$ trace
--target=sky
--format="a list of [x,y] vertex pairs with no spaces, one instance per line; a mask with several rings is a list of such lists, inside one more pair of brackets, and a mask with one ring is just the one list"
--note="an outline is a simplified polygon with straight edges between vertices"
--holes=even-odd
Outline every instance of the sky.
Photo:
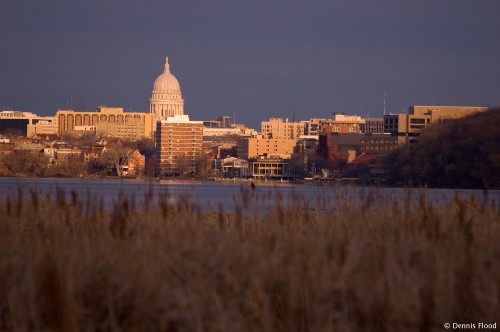
[[500,0],[422,0],[418,1],[374,0],[344,1],[255,0],[251,1],[229,0],[194,1],[188,0],[153,1],[117,0],[84,1],[58,0],[1,0],[0,5],[0,110],[10,109],[52,116],[57,110],[71,108],[78,111],[93,111],[100,105],[123,107],[126,111],[147,112],[154,79],[163,72],[165,56],[169,56],[171,70],[180,83],[187,114],[194,120],[208,120],[220,115],[236,116],[236,121],[260,130],[260,122],[275,117],[304,120],[314,117],[329,118],[334,112],[373,118],[382,117],[384,110],[384,94],[387,113],[402,113],[411,105],[443,105],[500,106]]

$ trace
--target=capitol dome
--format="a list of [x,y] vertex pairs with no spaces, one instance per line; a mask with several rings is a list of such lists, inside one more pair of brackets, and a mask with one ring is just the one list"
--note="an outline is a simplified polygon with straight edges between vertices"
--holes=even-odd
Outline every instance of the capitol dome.
[[154,83],[152,93],[150,100],[150,113],[153,113],[158,120],[169,116],[180,115],[184,114],[184,100],[182,99],[182,95],[179,83],[175,76],[170,71],[170,66],[168,62],[168,57],[166,57],[164,72],[158,76]]

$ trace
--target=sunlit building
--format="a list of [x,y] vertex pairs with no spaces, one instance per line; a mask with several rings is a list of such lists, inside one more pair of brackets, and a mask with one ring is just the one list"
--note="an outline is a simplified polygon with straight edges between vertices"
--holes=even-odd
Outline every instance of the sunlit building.
[[321,134],[333,133],[361,133],[361,126],[365,124],[366,120],[356,115],[334,114],[332,118],[322,121],[322,129]]
[[486,111],[489,107],[449,106],[410,106],[407,114],[392,114],[384,115],[384,132],[389,133],[394,136],[400,137],[400,143],[412,143],[416,141],[419,134],[422,129],[431,125],[432,124],[439,124],[451,119],[457,119],[479,112]]
[[54,121],[54,117],[48,117],[40,116],[36,114],[29,112],[25,112],[10,110],[5,110],[0,112],[0,132],[5,133],[10,132],[19,134],[30,138],[33,134],[37,133],[35,127],[40,129],[38,132],[41,133],[40,126],[42,124],[47,125],[49,131],[45,131],[42,133],[49,134],[54,134],[53,130],[55,129],[53,121]]
[[123,108],[113,107],[98,107],[96,112],[80,112],[72,110],[59,110],[56,114],[56,119],[58,126],[58,132],[60,136],[80,136],[86,133],[95,133],[101,136],[112,136],[132,140],[153,137],[154,123],[154,118],[151,114],[139,112],[124,112]]
[[158,176],[173,175],[184,175],[195,171],[195,164],[196,158],[202,154],[203,138],[203,121],[190,121],[188,115],[176,115],[157,122],[155,139],[156,153],[156,160],[155,171]]
[[238,158],[247,159],[263,157],[269,158],[271,157],[289,159],[294,152],[298,139],[271,138],[267,138],[262,135],[256,135],[255,137],[247,138],[241,138],[238,142]]
[[284,122],[282,118],[272,118],[268,121],[261,121],[261,130],[264,137],[275,139],[297,140],[300,136],[304,134],[304,122],[289,122],[287,117]]

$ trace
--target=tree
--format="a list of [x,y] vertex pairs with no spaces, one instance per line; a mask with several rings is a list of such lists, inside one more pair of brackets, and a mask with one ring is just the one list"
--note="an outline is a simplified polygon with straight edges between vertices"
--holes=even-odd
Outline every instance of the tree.
[[206,177],[210,176],[212,171],[213,167],[212,167],[214,159],[212,155],[210,154],[200,154],[202,155],[198,155],[195,159],[195,172],[197,176],[202,177]]
[[114,168],[117,176],[122,176],[125,167],[123,166],[127,165],[127,154],[131,151],[129,148],[125,147],[120,143],[113,143],[108,145],[106,151],[102,153],[100,157],[100,161],[105,165],[110,174]]
[[174,160],[175,158],[174,164],[175,164],[180,176],[185,176],[194,172],[194,167],[192,159],[188,154],[183,154],[185,155],[180,155],[175,157]]
[[391,169],[393,173],[391,183],[397,184],[406,183],[416,186],[445,187],[450,188],[496,188],[500,187],[500,147],[498,143],[500,139],[500,107],[475,114],[464,118],[446,121],[442,124],[431,126],[421,131],[418,141],[411,150],[406,147],[395,152],[383,160]]
[[1,159],[1,163],[3,164],[3,169],[7,174],[4,175],[21,175],[42,176],[47,164],[48,160],[43,154],[44,153],[25,151],[14,151],[14,152],[3,156]]

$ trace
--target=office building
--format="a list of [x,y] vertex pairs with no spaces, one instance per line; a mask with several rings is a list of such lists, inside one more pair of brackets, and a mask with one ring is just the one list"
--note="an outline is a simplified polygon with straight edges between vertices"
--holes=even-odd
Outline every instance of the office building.
[[56,114],[56,119],[58,126],[58,132],[61,137],[66,135],[73,136],[80,136],[86,133],[94,133],[100,136],[109,136],[118,137],[123,139],[134,140],[145,138],[153,138],[154,122],[154,115],[140,112],[124,112],[123,108],[113,107],[98,107],[96,112],[80,112],[72,110],[59,110]]

